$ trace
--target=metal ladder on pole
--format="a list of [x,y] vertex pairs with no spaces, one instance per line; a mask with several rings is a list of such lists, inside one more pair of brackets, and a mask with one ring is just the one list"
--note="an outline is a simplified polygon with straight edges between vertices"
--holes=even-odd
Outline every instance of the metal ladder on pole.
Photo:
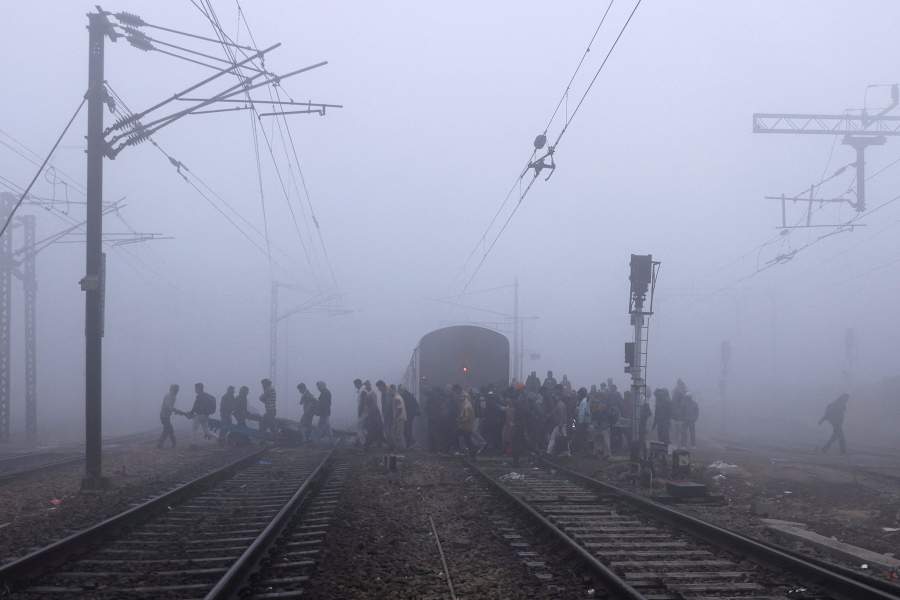
[[639,358],[639,364],[642,386],[642,399],[648,397],[647,382],[648,354],[650,314],[644,316],[640,334],[641,338],[641,350]]

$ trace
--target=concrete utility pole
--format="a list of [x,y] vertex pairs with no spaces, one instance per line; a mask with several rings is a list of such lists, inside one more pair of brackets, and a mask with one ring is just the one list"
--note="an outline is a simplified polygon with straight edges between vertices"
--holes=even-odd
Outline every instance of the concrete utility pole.
[[[134,47],[144,52],[159,50],[141,28],[145,26],[214,43],[211,39],[147,23],[137,15],[125,12],[109,13],[98,7],[96,12],[88,14],[89,50],[87,105],[86,255],[86,272],[80,287],[85,293],[85,428],[86,468],[82,488],[89,489],[105,488],[107,481],[102,475],[102,341],[104,325],[105,256],[102,251],[102,213],[103,157],[113,158],[125,148],[152,139],[153,134],[186,116],[221,111],[206,108],[219,103],[238,102],[235,96],[244,96],[240,110],[255,110],[255,103],[249,94],[253,89],[282,83],[285,79],[327,65],[325,61],[279,75],[250,65],[281,45],[279,43],[263,49],[237,44],[222,33],[217,45],[241,49],[242,59],[230,54],[230,66],[219,69],[213,74],[144,110],[134,113],[129,111],[104,131],[103,110],[108,103],[110,110],[121,112],[107,92],[104,76],[104,48],[106,35],[113,41],[122,37]],[[267,107],[300,106],[296,111],[256,113],[258,117],[291,114],[325,114],[326,108],[341,108],[341,105],[290,101],[264,101]],[[197,90],[228,74],[239,77],[240,83],[229,86],[208,98],[188,98]],[[158,118],[159,112],[176,100],[195,103]],[[169,155],[169,160],[180,172],[185,166]],[[179,58],[187,58],[166,50],[165,54]],[[244,75],[241,69],[252,69],[252,74]],[[108,17],[114,17],[119,23],[113,26]],[[165,42],[160,42],[171,48],[181,48]]]
[[108,484],[102,473],[102,352],[104,293],[105,289],[102,246],[102,181],[105,146],[103,131],[103,110],[107,96],[104,84],[104,53],[105,39],[110,25],[105,14],[98,12],[88,14],[89,48],[87,111],[86,233],[86,275],[81,281],[81,288],[85,293],[85,437],[86,467],[82,487],[86,489],[100,489]]
[[522,371],[522,357],[520,351],[520,340],[522,324],[519,315],[519,290],[518,277],[514,278],[513,319],[513,378],[519,382],[523,382]]

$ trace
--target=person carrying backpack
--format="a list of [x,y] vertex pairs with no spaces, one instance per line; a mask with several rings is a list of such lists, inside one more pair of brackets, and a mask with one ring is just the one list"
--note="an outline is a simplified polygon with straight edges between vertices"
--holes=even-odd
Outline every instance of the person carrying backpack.
[[841,454],[846,454],[846,443],[843,430],[843,425],[845,417],[849,395],[845,393],[829,404],[826,408],[824,415],[819,422],[820,425],[826,421],[831,425],[833,429],[831,437],[822,449],[823,454],[827,452],[833,442],[838,442]]
[[190,412],[188,414],[192,421],[192,442],[190,446],[191,449],[196,449],[200,431],[202,430],[203,439],[209,439],[208,420],[210,415],[214,414],[216,410],[216,400],[214,396],[205,392],[203,383],[195,383],[195,401]]

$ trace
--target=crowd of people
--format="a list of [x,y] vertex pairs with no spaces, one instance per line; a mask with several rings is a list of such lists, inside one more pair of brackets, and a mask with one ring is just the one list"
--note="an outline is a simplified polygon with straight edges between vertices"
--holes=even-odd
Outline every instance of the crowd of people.
[[[611,378],[598,386],[574,388],[565,375],[559,382],[549,370],[543,383],[533,371],[523,383],[515,383],[499,391],[493,386],[476,389],[464,389],[458,385],[430,389],[423,393],[428,429],[428,448],[435,452],[465,452],[473,455],[483,452],[512,455],[515,463],[523,453],[540,451],[551,454],[608,457],[617,453],[628,453],[633,437],[634,404],[630,389],[621,394]],[[644,442],[654,430],[658,440],[667,444],[673,443],[686,447],[696,445],[696,424],[700,413],[699,406],[680,379],[670,393],[665,387],[654,390],[655,407],[645,399],[638,409],[638,437]]]
[[367,449],[373,447],[385,447],[390,450],[400,450],[413,447],[415,440],[413,435],[415,418],[421,413],[417,397],[401,384],[387,384],[382,380],[378,380],[373,387],[370,381],[357,378],[353,382],[356,390],[357,410],[357,445]]
[[[454,385],[423,390],[423,408],[414,394],[401,384],[355,380],[357,415],[357,447],[386,449],[393,452],[416,446],[413,423],[423,412],[427,422],[427,449],[433,452],[478,454],[483,452],[511,455],[516,463],[524,452],[545,452],[550,454],[606,457],[629,452],[635,431],[643,444],[655,435],[657,442],[684,448],[696,446],[696,424],[700,415],[699,405],[680,378],[672,388],[654,388],[651,408],[649,387],[635,411],[631,390],[620,392],[612,379],[597,385],[575,389],[565,375],[558,382],[550,370],[542,382],[533,370],[524,383],[515,382],[500,390],[491,385],[476,389]],[[225,444],[233,434],[246,434],[248,420],[260,423],[253,431],[263,435],[276,436],[276,390],[269,379],[262,379],[259,398],[262,414],[247,407],[250,388],[228,386],[218,402],[218,441]],[[210,432],[210,419],[217,411],[217,400],[199,382],[194,385],[195,398],[188,412],[175,407],[180,386],[172,383],[161,404],[160,419],[163,428],[156,447],[176,446],[172,415],[183,415],[192,422],[191,448],[214,437]],[[300,443],[334,443],[331,425],[332,395],[324,381],[316,382],[317,396],[303,383],[298,383]],[[835,443],[846,453],[843,423],[849,395],[843,394],[829,405],[819,423],[828,422],[834,430],[823,451]]]
[[[236,394],[234,386],[228,386],[218,402],[218,442],[225,443],[245,438],[250,431],[247,426],[248,420],[260,423],[254,431],[260,435],[274,437],[277,433],[277,405],[275,388],[269,378],[260,381],[262,391],[258,399],[263,410],[262,414],[249,408],[248,401],[250,390],[247,386],[241,386]],[[217,402],[214,396],[205,391],[204,384],[199,382],[194,384],[195,396],[191,409],[185,412],[175,407],[180,386],[172,383],[163,399],[160,411],[160,419],[163,429],[157,444],[161,450],[168,441],[173,449],[176,445],[175,431],[172,422],[172,415],[186,416],[192,424],[191,448],[197,448],[203,440],[209,440],[214,437],[210,432],[210,419],[217,411]],[[332,396],[324,381],[317,381],[316,386],[319,393],[318,397],[314,396],[303,382],[297,385],[301,410],[300,428],[301,442],[331,442],[333,438],[330,423]],[[318,420],[313,428],[313,421],[316,416]]]

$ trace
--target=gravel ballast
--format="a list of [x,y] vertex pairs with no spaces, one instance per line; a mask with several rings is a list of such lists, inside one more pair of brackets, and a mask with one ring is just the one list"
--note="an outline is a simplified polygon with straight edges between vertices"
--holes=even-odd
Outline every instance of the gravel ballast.
[[[517,516],[516,511],[491,493],[456,459],[411,452],[401,458],[398,473],[385,470],[382,455],[352,454],[353,470],[334,522],[330,528],[319,570],[310,587],[310,597],[347,600],[369,598],[414,599],[450,599],[448,583],[431,525],[432,520],[444,552],[457,598],[588,598],[585,587],[566,565],[551,565],[552,581],[543,581],[534,576],[493,523],[498,516]],[[538,551],[543,550],[543,542],[530,540]]]
[[33,474],[0,486],[0,563],[5,563],[129,508],[135,504],[228,463],[249,452],[254,448],[226,449],[211,441],[194,451],[186,447],[158,450],[150,437],[112,448],[104,454],[103,472],[110,478],[111,488],[101,492],[80,492],[80,486],[84,471],[84,464],[75,464]]

